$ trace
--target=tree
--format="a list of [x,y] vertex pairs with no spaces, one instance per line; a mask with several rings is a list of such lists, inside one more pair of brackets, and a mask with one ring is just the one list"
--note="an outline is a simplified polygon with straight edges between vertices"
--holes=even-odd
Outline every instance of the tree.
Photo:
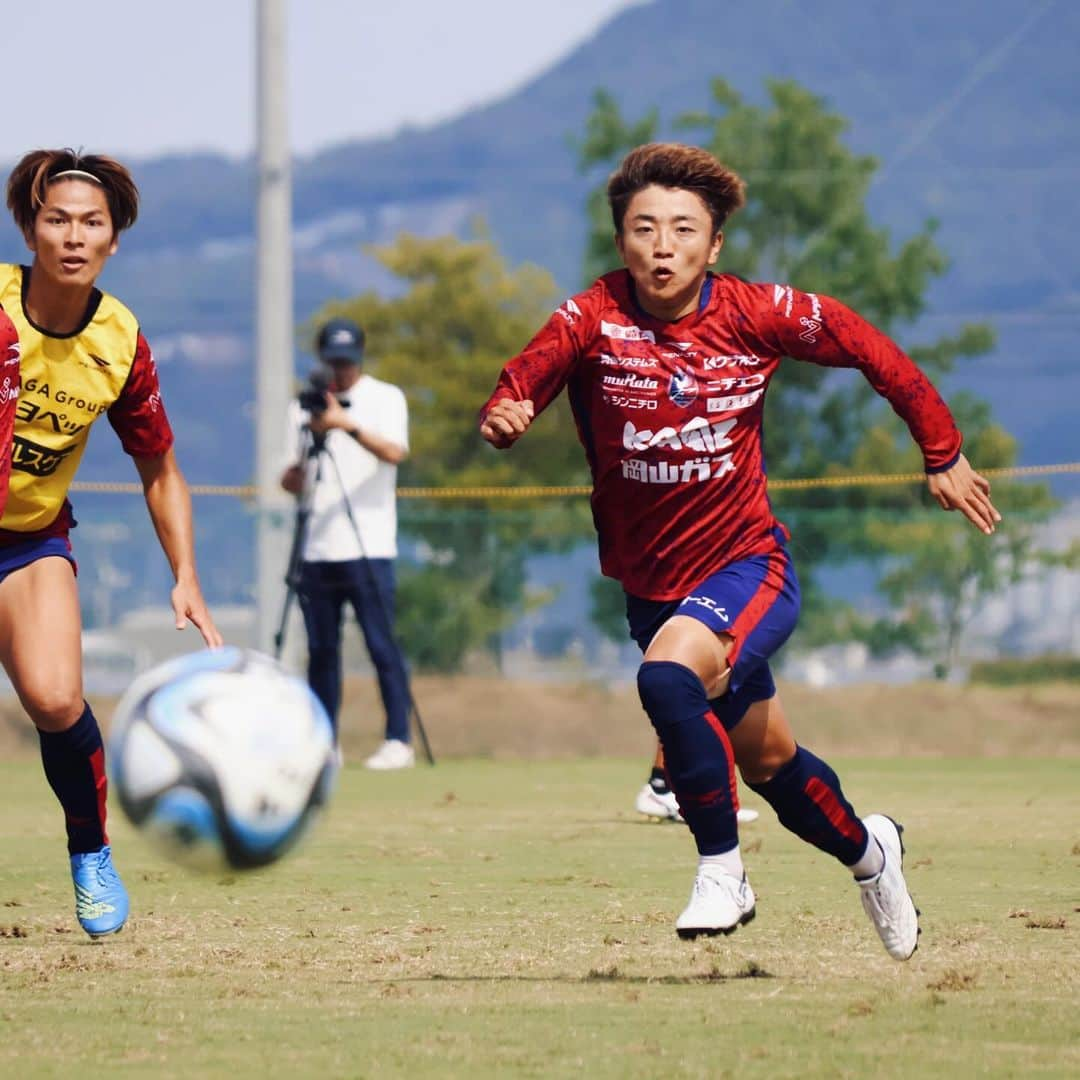
[[[438,488],[466,485],[517,486],[583,483],[588,473],[567,404],[561,400],[547,410],[512,455],[493,450],[478,436],[475,412],[491,391],[502,364],[520,350],[562,299],[550,274],[529,265],[510,272],[478,222],[471,239],[426,239],[402,233],[394,244],[369,250],[404,286],[400,294],[387,299],[373,292],[328,305],[313,318],[308,334],[329,317],[345,316],[356,320],[367,332],[369,370],[403,388],[409,401],[411,455],[401,471],[401,483]],[[399,629],[407,655],[421,667],[453,671],[539,597],[527,598],[524,562],[529,553],[563,548],[590,533],[588,509],[582,500],[521,506],[479,499],[431,507],[401,506],[403,530],[413,539],[418,562],[401,568]]]
[[[910,328],[924,311],[926,289],[948,266],[935,240],[937,224],[931,220],[894,250],[888,231],[873,224],[865,204],[878,163],[872,156],[854,154],[843,142],[848,124],[818,97],[792,81],[768,80],[768,106],[750,105],[722,78],[712,83],[712,110],[681,115],[675,125],[747,180],[747,205],[727,224],[719,269],[752,279],[794,283],[801,288],[838,297],[893,337]],[[878,523],[929,505],[923,489],[903,486],[778,493],[778,510],[797,519],[800,570],[804,586],[804,641],[829,639],[843,627],[884,649],[901,645],[925,651],[935,641],[939,626],[915,600],[932,579],[955,601],[960,591],[973,602],[1002,585],[1035,555],[1031,530],[1053,505],[1047,488],[1010,485],[1007,505],[1024,504],[1025,519],[1006,521],[993,546],[975,532],[956,537],[952,548],[938,542],[945,525],[929,531],[883,530]],[[772,478],[921,470],[921,459],[904,426],[863,379],[804,363],[791,363],[771,385],[765,412],[765,452]],[[908,614],[887,631],[881,620],[865,620],[828,602],[814,580],[815,567],[852,558],[867,560],[887,558],[889,570],[879,583],[884,594]],[[611,94],[599,92],[578,151],[582,170],[610,169],[628,149],[657,137],[659,122],[655,110],[635,124],[624,121]],[[978,322],[929,344],[909,346],[908,352],[936,381],[949,374],[958,360],[983,354],[995,344],[992,327]],[[1015,461],[1015,445],[976,402],[956,400],[971,459],[985,468]],[[589,196],[590,233],[584,259],[587,279],[618,265],[610,215],[602,185]],[[981,571],[949,586],[945,566],[961,553]],[[802,512],[828,505],[849,511],[842,517]],[[957,623],[947,622],[945,650],[955,652]],[[610,603],[597,600],[597,618],[610,624]]]

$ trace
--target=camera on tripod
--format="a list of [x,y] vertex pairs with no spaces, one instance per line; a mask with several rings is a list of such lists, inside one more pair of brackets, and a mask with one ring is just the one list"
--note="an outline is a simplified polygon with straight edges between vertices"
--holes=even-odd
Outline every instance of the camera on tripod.
[[300,407],[314,417],[319,416],[326,411],[327,405],[326,396],[331,386],[331,379],[328,373],[320,368],[315,368],[309,374],[307,383],[302,387],[297,396]]

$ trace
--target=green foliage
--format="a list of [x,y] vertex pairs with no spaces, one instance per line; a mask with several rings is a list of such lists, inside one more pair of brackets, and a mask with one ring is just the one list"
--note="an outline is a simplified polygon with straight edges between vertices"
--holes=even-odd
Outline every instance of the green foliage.
[[979,662],[971,667],[968,678],[971,683],[1001,686],[1009,686],[1053,682],[1069,682],[1080,683],[1080,657],[1053,655],[1027,658],[1016,658]]
[[[751,279],[780,281],[840,299],[888,334],[910,325],[924,312],[926,289],[949,265],[935,240],[936,222],[930,221],[899,245],[872,221],[865,205],[878,163],[872,156],[854,154],[844,142],[848,124],[819,97],[790,80],[768,80],[768,105],[750,105],[722,78],[712,82],[712,109],[678,116],[675,127],[745,178],[748,204],[728,222],[719,268]],[[1032,537],[1034,526],[1053,506],[1046,486],[998,485],[1002,507],[1025,511],[1021,524],[1004,523],[993,543],[969,527],[947,530],[940,523],[881,528],[875,515],[911,512],[927,505],[925,490],[913,486],[859,487],[780,492],[775,500],[780,516],[808,508],[846,508],[850,513],[827,520],[807,514],[797,537],[800,573],[810,601],[804,608],[804,642],[823,641],[842,633],[863,638],[878,652],[904,648],[923,653],[938,647],[954,653],[962,629],[978,600],[1041,560]],[[772,383],[765,410],[765,451],[771,477],[838,476],[922,470],[921,455],[903,424],[863,378],[804,363],[788,363]],[[889,563],[880,589],[902,614],[887,621],[865,621],[855,613],[823,602],[814,582],[815,569],[826,562],[884,559]],[[600,92],[579,151],[579,164],[587,173],[614,166],[627,149],[655,137],[659,120],[655,110],[636,124],[623,120],[611,95]],[[986,405],[968,395],[956,395],[950,404],[965,435],[965,452],[978,469],[1014,463],[1014,441],[991,421]],[[988,324],[968,324],[934,342],[911,346],[910,354],[934,379],[949,375],[957,361],[991,350],[996,336]],[[584,266],[589,277],[618,265],[604,189],[598,186],[589,199],[590,231]],[[936,616],[931,618],[924,593],[940,589]]]
[[490,394],[501,366],[524,346],[562,299],[550,274],[530,265],[510,271],[480,223],[469,241],[448,237],[429,239],[402,233],[394,244],[368,249],[377,261],[398,279],[404,291],[388,299],[371,290],[353,299],[329,304],[314,317],[307,333],[330,316],[346,316],[359,322],[368,334],[368,371],[403,388],[409,401],[411,457],[401,470],[401,483],[421,486],[559,484],[584,482],[586,468],[565,400],[557,401],[539,420],[512,454],[495,451],[478,437],[476,418],[479,409]]

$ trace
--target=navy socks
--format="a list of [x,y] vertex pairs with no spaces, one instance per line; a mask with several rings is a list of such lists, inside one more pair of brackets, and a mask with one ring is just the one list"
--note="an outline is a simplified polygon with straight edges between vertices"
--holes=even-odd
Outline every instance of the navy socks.
[[98,851],[108,842],[105,828],[107,783],[105,773],[103,744],[99,726],[87,703],[83,712],[72,727],[62,732],[38,731],[42,760],[46,777],[65,812],[69,855]]
[[838,777],[828,764],[800,746],[793,757],[768,782],[748,785],[770,803],[783,825],[804,840],[836,858],[849,867],[857,863],[865,852],[868,837],[866,829],[843,794]]
[[667,777],[701,855],[720,855],[738,846],[736,817],[737,801],[733,755],[727,733],[711,709],[701,680],[686,666],[668,661],[642,663],[638,673],[638,689],[642,704],[651,720],[663,747]]

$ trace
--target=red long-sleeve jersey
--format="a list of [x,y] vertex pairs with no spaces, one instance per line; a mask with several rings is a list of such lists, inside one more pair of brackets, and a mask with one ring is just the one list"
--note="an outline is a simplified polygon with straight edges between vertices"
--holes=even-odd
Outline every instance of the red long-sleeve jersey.
[[533,400],[536,416],[566,387],[579,435],[593,475],[592,506],[603,573],[619,581],[630,594],[667,601],[687,595],[695,584],[730,562],[775,550],[788,536],[768,503],[762,447],[764,393],[784,356],[828,366],[858,368],[907,425],[922,451],[927,472],[943,471],[956,463],[962,438],[944,401],[916,365],[888,338],[838,301],[781,285],[749,283],[730,275],[708,275],[699,310],[673,323],[654,319],[637,306],[627,270],[606,274],[585,291],[566,301],[503,371],[481,417],[500,399]]

